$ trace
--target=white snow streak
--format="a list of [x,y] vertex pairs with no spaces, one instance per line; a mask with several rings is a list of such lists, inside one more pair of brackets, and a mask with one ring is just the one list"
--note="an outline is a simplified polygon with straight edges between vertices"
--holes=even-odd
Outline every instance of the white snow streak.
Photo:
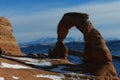
[[32,64],[36,66],[43,66],[41,67],[48,66],[52,66],[51,62],[50,61],[46,59],[47,60],[40,60],[29,58],[19,58],[17,59],[29,61],[25,63],[30,64]]
[[36,75],[36,77],[43,78],[49,78],[53,80],[61,80],[65,77],[62,75],[62,76],[50,75],[45,75],[39,74],[41,75]]
[[0,77],[0,80],[4,80],[4,77]]
[[0,67],[5,68],[9,68],[22,69],[28,69],[29,67],[24,66],[16,64],[10,64],[2,62],[1,63]]
[[16,59],[29,61],[29,62],[38,63],[40,61],[38,59],[26,58],[16,58]]
[[11,77],[16,80],[21,78],[14,76]]

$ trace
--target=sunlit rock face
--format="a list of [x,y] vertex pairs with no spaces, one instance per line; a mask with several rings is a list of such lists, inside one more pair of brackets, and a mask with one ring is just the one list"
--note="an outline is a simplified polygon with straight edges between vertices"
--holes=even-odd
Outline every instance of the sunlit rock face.
[[53,51],[48,51],[50,52],[50,56],[58,58],[66,59],[68,55],[68,51],[63,42],[68,34],[70,29],[75,26],[83,35],[84,37],[84,44],[83,59],[83,63],[81,68],[80,68],[83,72],[92,74],[93,75],[97,76],[99,77],[95,80],[119,80],[117,76],[116,70],[115,69],[112,63],[112,57],[110,52],[100,32],[96,29],[94,27],[90,21],[89,20],[89,15],[85,13],[79,13],[71,12],[73,13],[68,13],[64,14],[64,15],[60,21],[57,28],[57,36],[58,34],[56,45]]
[[11,55],[9,54],[14,55],[22,55],[22,54],[18,45],[15,38],[13,33],[11,24],[9,20],[3,17],[0,17],[0,47],[1,53],[6,54],[7,54]]
[[[83,53],[83,60],[84,62],[95,63],[105,63],[110,61],[110,62],[112,61],[112,57],[110,52],[103,38],[98,30],[94,28],[94,27],[90,21],[89,20],[89,15],[85,13],[81,13],[71,12],[72,13],[68,13],[64,14],[64,15],[60,21],[57,28],[57,33],[58,37],[57,40],[58,40],[56,44],[56,48],[55,46],[56,49],[54,50],[56,55],[57,56],[61,58],[67,58],[66,54],[67,55],[68,55],[67,48],[65,48],[65,45],[64,48],[63,48],[60,47],[60,48],[57,46],[64,45],[63,43],[63,41],[64,41],[66,37],[69,32],[70,29],[75,26],[79,31],[83,34],[84,38],[85,45]],[[61,43],[63,44],[58,44],[58,42]],[[62,53],[60,52],[61,50],[62,52]]]

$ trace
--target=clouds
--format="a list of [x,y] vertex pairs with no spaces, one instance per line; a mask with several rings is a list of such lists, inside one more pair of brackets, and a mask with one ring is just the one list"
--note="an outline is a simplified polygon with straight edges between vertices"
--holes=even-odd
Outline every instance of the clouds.
[[[3,10],[3,16],[7,16],[7,18],[9,18],[12,23],[13,27],[13,31],[15,32],[15,35],[17,39],[19,42],[26,41],[34,40],[41,37],[47,37],[51,36],[56,37],[56,33],[57,25],[59,21],[63,15],[64,13],[71,12],[84,12],[89,14],[90,15],[90,19],[96,28],[100,30],[102,33],[104,37],[111,37],[111,33],[112,35],[112,37],[118,37],[119,32],[120,28],[119,26],[120,24],[120,11],[119,4],[120,6],[120,1],[113,1],[115,2],[100,3],[92,2],[84,4],[74,5],[71,6],[66,4],[68,6],[66,7],[55,6],[49,7],[43,7],[41,3],[41,5],[37,4],[35,7],[35,5],[30,9],[32,10],[23,9],[23,12],[21,9],[20,11],[16,8],[8,11],[7,15],[5,10],[4,12]],[[72,33],[76,35],[78,38],[79,34],[74,33],[76,32],[74,28],[71,32]],[[51,5],[53,4],[52,2]],[[73,36],[75,35],[70,35]],[[45,5],[47,6],[47,4]],[[44,8],[44,10],[42,9]],[[116,32],[117,30],[118,32]],[[49,4],[50,6],[50,3]]]

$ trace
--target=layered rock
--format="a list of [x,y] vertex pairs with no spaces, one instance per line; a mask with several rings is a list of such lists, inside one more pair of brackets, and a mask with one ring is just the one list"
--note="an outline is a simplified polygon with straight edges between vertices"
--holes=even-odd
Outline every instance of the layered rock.
[[[57,32],[58,36],[57,40],[59,41],[56,43],[56,47],[59,45],[59,46],[62,45],[57,43],[60,42],[58,43],[63,43],[63,42],[67,35],[69,31],[70,28],[71,30],[71,27],[76,26],[77,29],[81,31],[79,32],[82,32],[84,36],[85,45],[83,57],[84,62],[97,63],[104,63],[110,61],[112,61],[112,57],[110,52],[103,38],[98,30],[94,28],[92,24],[88,19],[89,18],[88,14],[82,13],[68,13],[64,15],[60,22],[59,21]],[[69,54],[67,52],[65,53],[58,54],[58,56],[64,55],[67,54],[65,55]],[[59,49],[57,48],[57,50],[61,50],[59,47]],[[65,44],[61,44],[63,45]]]
[[[83,51],[83,63],[82,66],[84,67],[82,69],[84,71],[85,70],[88,72],[97,76],[101,76],[104,77],[102,79],[96,79],[96,80],[118,80],[116,71],[112,64],[112,57],[110,52],[102,36],[101,36],[100,32],[98,30],[94,28],[94,26],[92,25],[92,23],[89,21],[89,15],[85,13],[68,13],[64,15],[60,22],[59,21],[58,28],[57,28],[57,35],[58,35],[57,41],[55,49],[53,50],[53,52],[51,51],[51,53],[50,56],[55,57],[66,59],[67,57],[66,55],[68,55],[67,48],[65,48],[65,45],[63,44],[63,42],[66,37],[69,31],[69,29],[71,29],[71,27],[73,27],[76,26],[77,29],[81,32],[81,31],[84,37],[85,46],[84,46],[84,51]],[[62,44],[58,44],[58,42],[60,43],[62,43]],[[61,47],[58,47],[58,46],[61,46]],[[89,66],[89,69],[88,69],[88,66]],[[62,49],[61,47],[63,47]],[[86,69],[85,67],[87,67]],[[61,45],[64,45],[64,46]]]
[[11,24],[9,20],[3,17],[0,17],[0,47],[1,53],[5,54],[18,55],[23,55],[21,52],[21,51],[17,43],[13,34],[12,28]]

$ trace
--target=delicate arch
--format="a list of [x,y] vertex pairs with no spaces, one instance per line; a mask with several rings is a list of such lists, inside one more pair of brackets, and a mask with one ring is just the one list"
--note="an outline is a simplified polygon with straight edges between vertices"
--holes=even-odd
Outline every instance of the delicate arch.
[[55,57],[66,59],[67,59],[68,51],[68,50],[64,44],[63,42],[66,37],[68,33],[70,28],[74,26],[83,33],[85,45],[83,53],[83,60],[84,62],[95,63],[102,63],[111,62],[112,60],[111,54],[105,43],[105,42],[101,35],[99,31],[95,29],[89,20],[88,21],[89,17],[88,14],[84,13],[66,13],[61,20],[58,25],[57,32],[58,37],[57,40],[59,41],[57,41],[55,49],[52,51],[51,52],[50,56]]
[[[85,21],[88,19],[88,14],[85,14],[85,13],[66,13],[66,14],[64,14],[63,18],[60,21],[58,25],[58,28],[57,28],[57,34],[58,34],[58,37],[57,40],[62,41],[65,39],[71,27],[77,26],[75,27],[83,33],[84,31],[83,30],[84,28],[82,28],[83,25],[86,25],[86,23],[83,23]],[[81,24],[82,23],[82,24]]]

